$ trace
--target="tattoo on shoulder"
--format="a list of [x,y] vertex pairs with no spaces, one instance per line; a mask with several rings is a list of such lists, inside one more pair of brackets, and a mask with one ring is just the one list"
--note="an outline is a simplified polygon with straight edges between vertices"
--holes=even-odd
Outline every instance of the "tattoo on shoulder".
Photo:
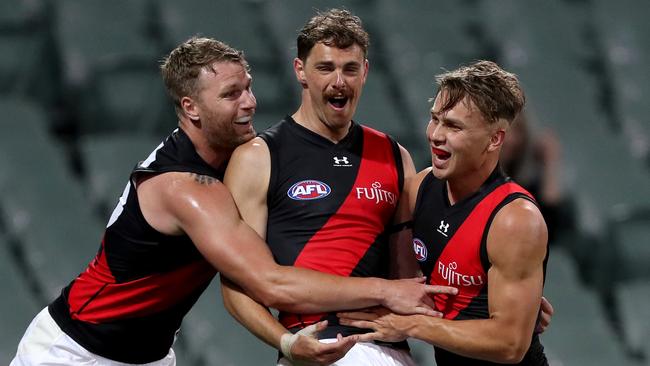
[[207,185],[213,184],[214,183],[219,181],[216,178],[205,175],[201,175],[196,173],[190,173],[194,180],[200,184]]

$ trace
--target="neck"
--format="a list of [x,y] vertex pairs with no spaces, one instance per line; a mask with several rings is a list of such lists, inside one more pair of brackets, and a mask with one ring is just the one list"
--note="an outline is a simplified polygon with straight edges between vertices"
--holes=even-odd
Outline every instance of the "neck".
[[221,149],[212,147],[198,128],[196,128],[189,122],[184,123],[181,121],[180,127],[186,134],[192,143],[198,155],[208,164],[217,170],[225,169],[233,151],[232,149]]
[[451,206],[477,192],[485,182],[497,166],[497,160],[487,162],[475,170],[461,177],[448,179],[446,183],[447,184],[448,198]]
[[331,141],[336,143],[343,139],[348,133],[352,122],[350,121],[341,126],[337,126],[329,123],[319,116],[308,104],[303,97],[303,103],[299,108],[292,116],[295,122]]

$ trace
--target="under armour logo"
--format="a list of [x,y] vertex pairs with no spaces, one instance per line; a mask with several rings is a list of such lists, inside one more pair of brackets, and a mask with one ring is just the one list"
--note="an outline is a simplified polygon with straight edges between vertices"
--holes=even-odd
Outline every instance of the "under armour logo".
[[333,157],[334,162],[334,166],[351,166],[351,165],[348,160],[348,157],[345,156],[341,157],[335,157],[337,156]]
[[440,224],[437,230],[440,233],[444,236],[447,237],[447,232],[449,228],[449,223],[447,223],[445,224],[444,220],[441,220]]

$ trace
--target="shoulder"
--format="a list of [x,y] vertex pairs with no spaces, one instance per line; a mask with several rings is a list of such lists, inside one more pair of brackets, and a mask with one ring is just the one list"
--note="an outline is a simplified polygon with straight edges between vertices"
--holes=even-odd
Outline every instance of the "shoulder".
[[414,212],[416,204],[418,192],[421,184],[424,179],[431,170],[431,168],[427,168],[412,176],[406,181],[404,192],[404,197],[408,200],[408,204],[411,212]]
[[502,255],[508,258],[521,258],[524,262],[528,259],[535,258],[539,259],[545,257],[547,246],[547,227],[539,208],[532,202],[527,199],[519,198],[503,206],[495,216],[488,233],[488,254],[492,262]]
[[169,172],[143,178],[138,182],[137,191],[142,213],[149,224],[157,230],[166,234],[175,234],[183,231],[184,224],[195,220],[202,215],[217,216],[233,208],[232,198],[228,190],[220,180],[210,176],[186,172]]
[[237,147],[234,151],[230,160],[228,168],[231,166],[233,161],[240,163],[251,164],[253,165],[262,163],[264,162],[259,159],[270,156],[270,151],[266,141],[260,137],[255,137],[255,138]]
[[236,191],[245,191],[249,193],[265,193],[267,188],[270,177],[271,165],[271,160],[269,148],[265,141],[261,137],[257,137],[252,140],[237,147],[233,153],[226,170],[224,178],[224,182],[233,193]]

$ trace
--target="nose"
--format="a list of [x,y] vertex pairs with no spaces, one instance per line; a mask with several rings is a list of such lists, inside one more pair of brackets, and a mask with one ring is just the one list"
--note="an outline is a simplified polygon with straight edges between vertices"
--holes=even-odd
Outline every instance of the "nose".
[[345,88],[345,84],[343,76],[341,72],[339,71],[338,70],[335,74],[336,77],[335,82],[333,85],[334,88],[338,90],[343,89]]
[[249,90],[244,91],[243,96],[242,108],[245,109],[255,109],[256,107],[256,99],[253,93],[253,91],[249,89]]
[[444,130],[441,123],[435,123],[432,121],[430,121],[427,128],[427,136],[429,141],[435,145],[440,145],[444,143],[445,139]]

